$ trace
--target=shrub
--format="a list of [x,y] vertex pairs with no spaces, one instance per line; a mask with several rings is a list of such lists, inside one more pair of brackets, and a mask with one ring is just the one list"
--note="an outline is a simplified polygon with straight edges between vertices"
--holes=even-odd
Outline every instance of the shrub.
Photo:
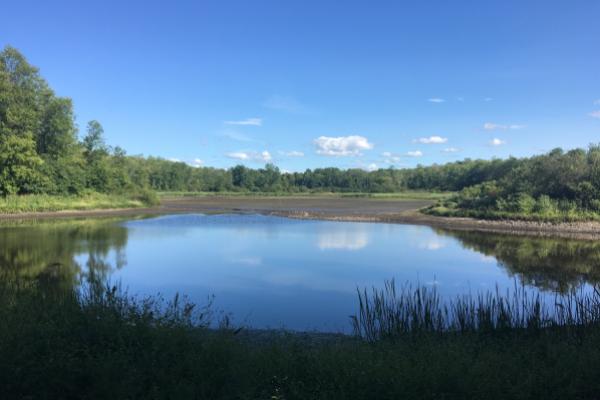
[[541,195],[537,200],[535,204],[534,211],[537,213],[547,215],[556,213],[557,209],[556,203],[547,195]]
[[153,191],[149,189],[140,189],[131,196],[133,200],[138,200],[148,206],[154,206],[159,204],[160,200],[157,194]]
[[533,211],[536,204],[536,200],[531,196],[525,193],[522,193],[517,196],[517,199],[518,211],[524,213],[529,214]]

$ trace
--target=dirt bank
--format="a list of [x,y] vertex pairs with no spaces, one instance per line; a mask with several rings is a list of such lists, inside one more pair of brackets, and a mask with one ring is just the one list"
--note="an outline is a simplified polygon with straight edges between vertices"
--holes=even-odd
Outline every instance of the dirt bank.
[[0,215],[0,219],[39,219],[73,217],[89,217],[151,215],[190,213],[212,213],[231,212],[254,213],[304,219],[314,219],[344,221],[380,222],[426,225],[439,228],[499,232],[530,235],[555,236],[596,240],[600,239],[600,223],[594,222],[556,224],[519,221],[492,221],[467,218],[457,218],[437,217],[421,214],[418,210],[431,204],[431,201],[421,200],[355,198],[318,197],[211,197],[184,197],[163,199],[161,206],[149,208],[106,210],[48,212],[36,213],[10,214]]

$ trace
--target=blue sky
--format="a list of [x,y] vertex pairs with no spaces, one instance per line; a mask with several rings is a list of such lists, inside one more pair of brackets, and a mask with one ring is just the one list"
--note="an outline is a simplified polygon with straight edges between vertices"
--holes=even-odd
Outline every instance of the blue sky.
[[123,146],[131,154],[151,155],[224,168],[240,163],[257,168],[269,160],[286,171],[328,166],[368,168],[438,163],[465,158],[484,158],[531,155],[558,147],[583,147],[600,140],[600,1],[422,1],[418,2],[350,1],[94,1],[51,1],[12,1],[3,3],[0,46],[9,44],[21,50],[46,78],[59,95],[72,97],[81,131],[88,120],[97,119],[104,125],[109,144]]

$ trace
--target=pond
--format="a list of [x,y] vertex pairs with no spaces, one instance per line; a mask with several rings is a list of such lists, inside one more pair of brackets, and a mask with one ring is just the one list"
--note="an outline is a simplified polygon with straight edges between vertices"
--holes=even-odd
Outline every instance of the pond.
[[588,287],[600,281],[600,243],[596,242],[442,230],[412,225],[297,220],[270,216],[237,214],[209,215],[191,214],[124,220],[70,220],[4,225],[0,227],[0,267],[28,278],[52,277],[63,285],[75,285],[91,273],[121,284],[130,294],[143,296],[159,293],[168,298],[177,293],[185,294],[194,302],[205,304],[210,296],[214,296],[214,308],[230,314],[235,323],[256,328],[280,328],[337,332],[349,332],[349,318],[357,309],[356,288],[382,287],[386,280],[435,287],[443,297],[497,290],[508,290],[524,283],[532,292],[553,293]]

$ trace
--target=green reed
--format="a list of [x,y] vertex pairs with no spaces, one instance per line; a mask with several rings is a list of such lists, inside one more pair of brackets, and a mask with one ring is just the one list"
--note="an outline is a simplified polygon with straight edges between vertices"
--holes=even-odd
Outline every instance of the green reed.
[[590,292],[580,290],[552,296],[550,301],[539,293],[529,293],[525,287],[515,284],[514,289],[501,293],[498,288],[493,292],[482,293],[475,295],[470,294],[443,300],[435,287],[404,285],[397,290],[395,281],[386,281],[383,289],[373,288],[370,292],[366,289],[358,290],[358,314],[350,317],[355,335],[368,341],[400,338],[408,335],[428,333],[440,334],[447,333],[484,333],[523,330],[533,331],[542,329],[563,328],[575,329],[600,324],[600,289],[594,286]]

